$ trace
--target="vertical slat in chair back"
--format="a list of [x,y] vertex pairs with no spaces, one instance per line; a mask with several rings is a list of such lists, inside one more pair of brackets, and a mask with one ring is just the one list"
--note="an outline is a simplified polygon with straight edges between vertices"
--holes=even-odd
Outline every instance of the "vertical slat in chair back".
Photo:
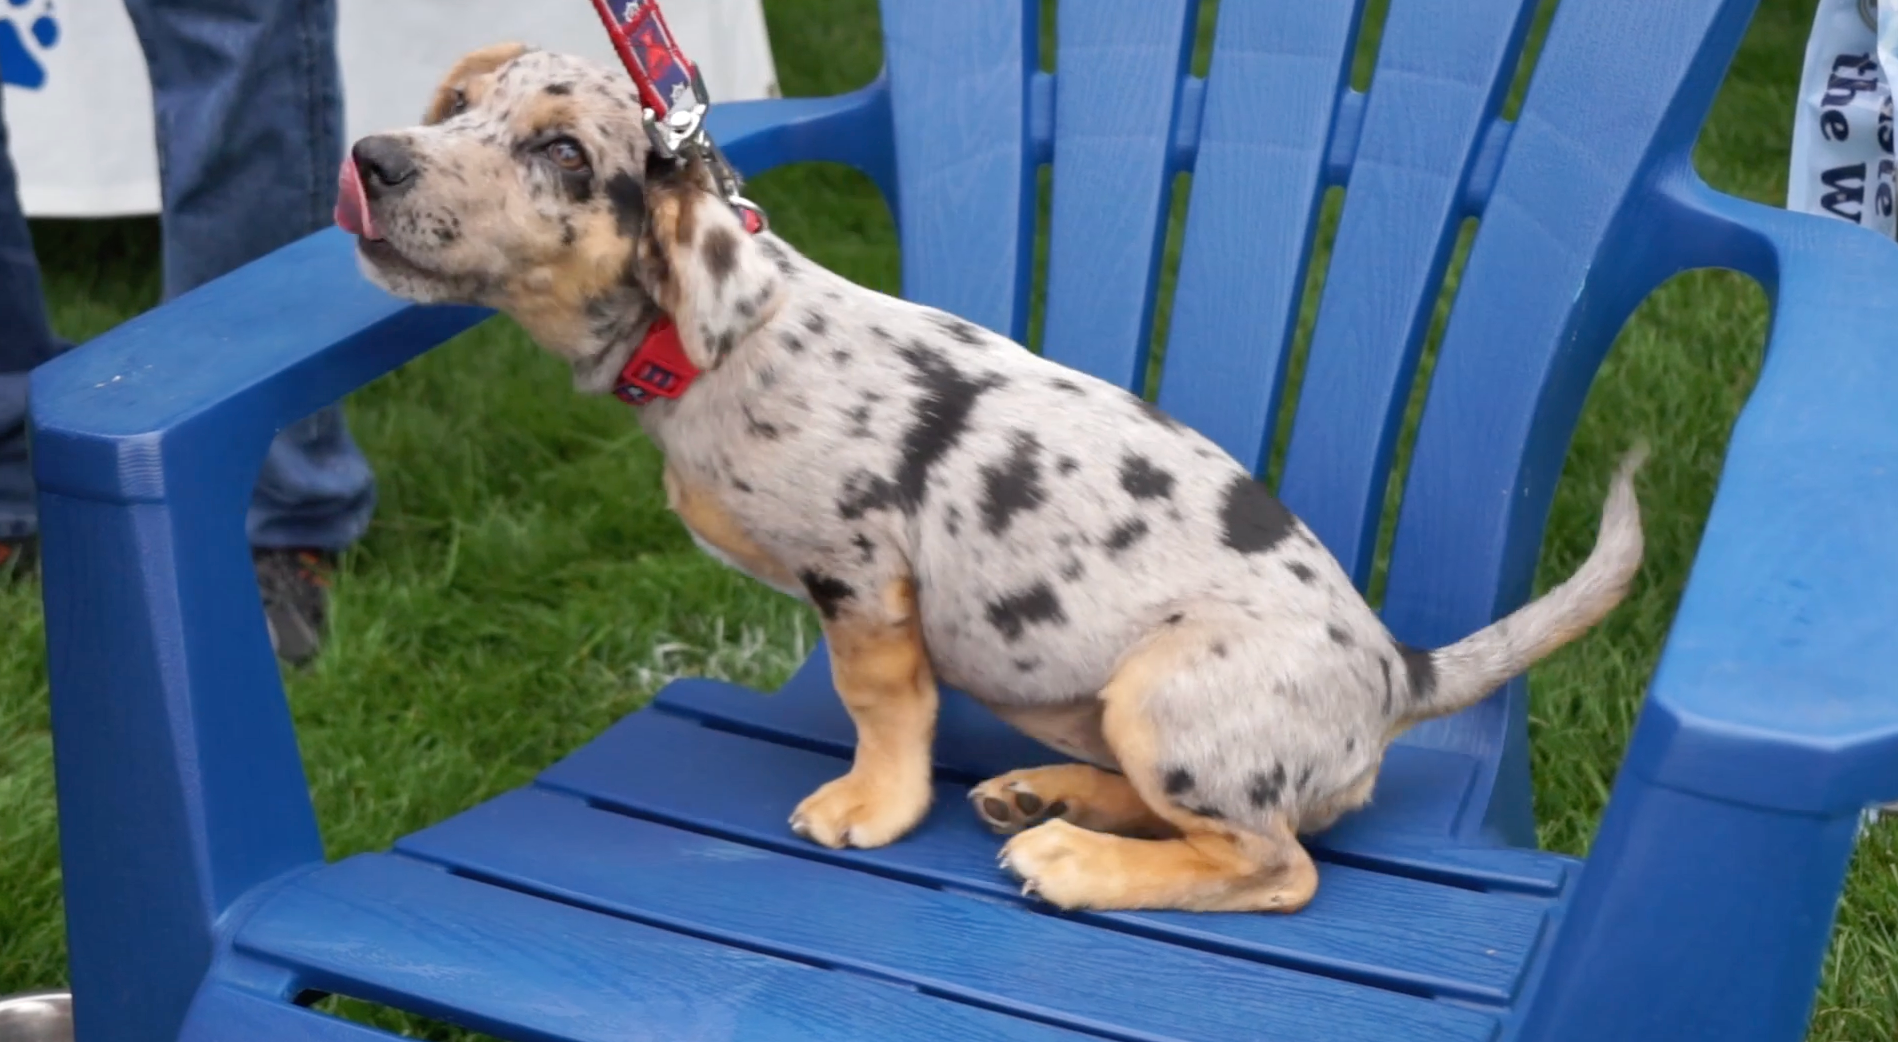
[[[1398,443],[1450,259],[1465,221],[1479,221],[1429,387],[1399,513],[1383,609],[1399,638],[1430,647],[1460,638],[1526,599],[1553,489],[1587,388],[1622,322],[1645,295],[1680,267],[1670,246],[1642,238],[1656,178],[1678,176],[1755,0],[1560,0],[1518,121],[1500,118],[1538,0],[1388,0],[1369,91],[1349,86],[1364,0],[1219,0],[1208,77],[1195,79],[1189,65],[1201,0],[1059,0],[1053,77],[1037,70],[1041,7],[1037,0],[883,0],[901,190],[905,293],[1023,338],[1033,271],[1037,166],[1053,161],[1044,351],[1049,357],[1143,392],[1174,176],[1191,172],[1190,194],[1158,403],[1263,474],[1270,456],[1325,191],[1343,186],[1344,200],[1312,332],[1279,491],[1365,588],[1370,583]],[[1529,841],[1524,691],[1520,682],[1476,710],[1417,730],[1406,740],[1474,755],[1484,764],[1466,825]]]

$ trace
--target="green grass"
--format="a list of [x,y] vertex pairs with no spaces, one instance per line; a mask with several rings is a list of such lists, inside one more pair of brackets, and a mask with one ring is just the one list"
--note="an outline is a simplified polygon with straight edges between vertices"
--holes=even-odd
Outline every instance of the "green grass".
[[[290,678],[290,698],[329,853],[368,851],[516,785],[644,702],[667,677],[700,672],[769,688],[782,680],[817,634],[810,613],[701,557],[663,509],[656,456],[617,403],[573,397],[561,367],[497,320],[380,381],[349,401],[353,428],[379,471],[382,501],[372,533],[348,558],[338,586],[332,647],[311,672]],[[1697,272],[1672,281],[1643,306],[1618,341],[1588,401],[1547,531],[1540,586],[1561,578],[1587,552],[1608,467],[1635,433],[1653,434],[1656,452],[1642,483],[1650,556],[1632,600],[1599,629],[1533,673],[1537,810],[1546,847],[1585,854],[1693,556],[1732,424],[1756,376],[1769,313],[1761,290],[1733,273]],[[36,589],[0,590],[0,968],[0,994],[65,980],[41,623]],[[1717,187],[1776,205],[1783,200],[1790,114],[1813,0],[1764,0],[1697,150],[1700,170]],[[1898,1024],[1898,826],[1868,837],[1855,860],[1813,1028],[1813,1039],[1888,1042]],[[155,303],[158,289],[155,221],[39,224],[36,230],[57,325],[71,337],[92,337]],[[778,171],[753,185],[782,234],[845,275],[886,292],[897,289],[898,263],[890,219],[865,178],[832,167]],[[786,94],[830,94],[868,81],[878,66],[874,0],[766,0]],[[412,1025],[419,1038],[466,1038],[444,1028]]]

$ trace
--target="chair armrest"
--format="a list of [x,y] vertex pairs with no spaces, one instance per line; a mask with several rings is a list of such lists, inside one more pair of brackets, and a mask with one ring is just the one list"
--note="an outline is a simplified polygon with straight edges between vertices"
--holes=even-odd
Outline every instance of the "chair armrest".
[[1675,790],[1782,812],[1834,816],[1898,797],[1898,244],[1844,222],[1788,212],[1719,195],[1694,179],[1680,200],[1710,222],[1707,242],[1725,241],[1728,265],[1753,262],[1777,305],[1759,382],[1738,420],[1704,536],[1627,758],[1627,768]]
[[894,215],[898,205],[894,150],[887,73],[882,71],[874,81],[859,90],[831,97],[771,99],[714,104],[708,119],[709,132],[733,165],[747,178],[789,163],[820,161],[843,163],[867,174],[878,187]]
[[175,492],[179,469],[200,470],[215,455],[230,465],[216,468],[247,495],[272,434],[480,321],[490,313],[478,308],[412,306],[372,286],[358,271],[350,238],[331,228],[303,239],[175,299],[38,368],[32,376],[32,429],[36,476],[43,490],[80,498],[120,503],[161,502]]

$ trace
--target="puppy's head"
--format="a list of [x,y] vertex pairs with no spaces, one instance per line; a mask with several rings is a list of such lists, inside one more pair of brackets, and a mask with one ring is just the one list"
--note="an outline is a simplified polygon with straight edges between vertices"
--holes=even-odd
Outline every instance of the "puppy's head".
[[420,126],[358,140],[342,168],[337,223],[356,236],[364,274],[388,291],[419,302],[468,303],[497,308],[515,318],[542,345],[582,367],[628,343],[661,311],[673,314],[691,361],[705,369],[714,368],[774,307],[782,276],[716,192],[708,170],[657,156],[646,137],[637,92],[623,71],[578,58],[507,43],[473,52],[456,64],[438,89]]

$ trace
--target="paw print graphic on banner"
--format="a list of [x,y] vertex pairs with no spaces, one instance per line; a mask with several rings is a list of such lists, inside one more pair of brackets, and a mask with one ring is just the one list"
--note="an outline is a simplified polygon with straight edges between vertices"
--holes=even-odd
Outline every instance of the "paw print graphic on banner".
[[45,85],[47,75],[42,56],[58,44],[61,31],[50,0],[0,0],[0,83],[28,89],[38,89]]

